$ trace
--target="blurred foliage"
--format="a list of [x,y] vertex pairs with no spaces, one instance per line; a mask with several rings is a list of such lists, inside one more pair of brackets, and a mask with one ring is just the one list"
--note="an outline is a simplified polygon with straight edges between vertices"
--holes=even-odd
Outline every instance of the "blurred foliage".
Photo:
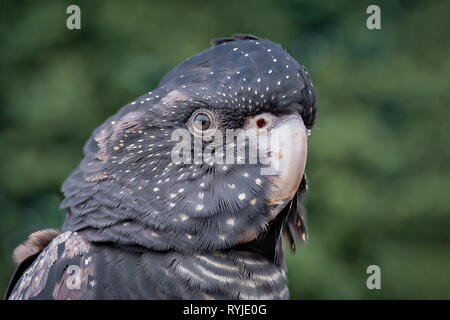
[[[65,215],[57,208],[61,200],[60,185],[82,158],[81,148],[93,129],[130,100],[154,88],[163,75],[182,60],[208,47],[211,38],[240,32],[255,34],[279,42],[311,72],[319,99],[319,115],[309,145],[308,173],[310,188],[307,202],[310,236],[309,243],[294,256],[287,254],[291,298],[450,298],[450,169],[449,110],[450,46],[448,39],[450,3],[442,1],[376,1],[381,8],[382,30],[366,29],[366,8],[374,1],[258,1],[77,1],[82,13],[82,30],[70,32],[66,27],[68,1],[0,1],[0,152],[0,291],[3,292],[14,269],[10,253],[30,232],[47,227],[60,227]],[[382,274],[382,291],[366,289],[366,267],[372,264],[380,265]]]

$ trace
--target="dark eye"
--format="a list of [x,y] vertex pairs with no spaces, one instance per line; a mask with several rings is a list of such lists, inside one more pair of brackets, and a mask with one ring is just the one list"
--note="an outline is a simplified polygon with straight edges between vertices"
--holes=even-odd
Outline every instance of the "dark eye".
[[198,130],[202,130],[203,131],[209,129],[211,125],[211,120],[209,116],[207,114],[203,113],[199,113],[194,117],[193,124]]
[[265,127],[267,123],[265,119],[261,118],[257,120],[256,123],[257,127],[259,128],[263,128]]

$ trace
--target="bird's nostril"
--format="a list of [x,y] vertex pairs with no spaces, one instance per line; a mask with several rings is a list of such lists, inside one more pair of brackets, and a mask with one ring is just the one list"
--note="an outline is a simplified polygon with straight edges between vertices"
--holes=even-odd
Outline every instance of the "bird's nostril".
[[257,120],[256,123],[257,127],[259,128],[263,128],[265,127],[267,123],[265,119],[261,118]]

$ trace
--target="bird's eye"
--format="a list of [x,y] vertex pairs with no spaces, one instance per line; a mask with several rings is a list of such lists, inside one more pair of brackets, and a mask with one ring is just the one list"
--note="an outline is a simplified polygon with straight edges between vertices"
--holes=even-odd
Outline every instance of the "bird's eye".
[[197,136],[201,136],[202,138],[213,136],[218,126],[216,117],[214,112],[206,108],[196,109],[187,122],[187,127],[192,135]]
[[211,126],[211,119],[207,114],[203,113],[199,113],[194,117],[193,121],[193,125],[194,125],[196,129],[204,131],[209,129]]
[[256,123],[257,127],[260,128],[264,128],[266,126],[267,122],[264,118],[261,118],[257,120]]

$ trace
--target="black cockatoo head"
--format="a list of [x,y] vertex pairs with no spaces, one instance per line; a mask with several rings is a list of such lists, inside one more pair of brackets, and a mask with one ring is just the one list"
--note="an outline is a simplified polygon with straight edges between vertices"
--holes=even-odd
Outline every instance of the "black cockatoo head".
[[[269,253],[281,250],[279,235],[283,231],[294,249],[294,237],[306,238],[301,199],[306,188],[304,169],[306,158],[306,139],[314,123],[317,109],[315,92],[308,72],[278,44],[249,35],[236,35],[232,37],[213,40],[212,47],[186,60],[167,74],[156,89],[143,95],[125,106],[96,129],[84,148],[85,158],[62,186],[65,198],[61,206],[69,210],[63,229],[82,232],[91,241],[106,242],[158,250],[173,250],[181,252],[224,250],[241,246],[253,246],[262,252],[268,250],[257,243],[270,242]],[[248,139],[226,140],[228,130],[235,132],[255,132],[260,141],[276,135],[280,138],[267,152],[269,159],[278,160],[276,173],[264,174],[262,170],[273,165],[239,159],[238,150],[245,149],[247,156],[252,153],[252,142]],[[226,161],[226,155],[215,149],[209,158],[204,158],[204,152],[213,141],[217,142],[216,133],[223,135],[223,145],[233,146],[233,161]],[[184,142],[201,139],[200,147],[194,147],[182,160],[174,160],[174,154],[179,154],[180,137],[174,137],[174,132],[185,132]],[[199,152],[203,154],[203,161],[195,162]]]

